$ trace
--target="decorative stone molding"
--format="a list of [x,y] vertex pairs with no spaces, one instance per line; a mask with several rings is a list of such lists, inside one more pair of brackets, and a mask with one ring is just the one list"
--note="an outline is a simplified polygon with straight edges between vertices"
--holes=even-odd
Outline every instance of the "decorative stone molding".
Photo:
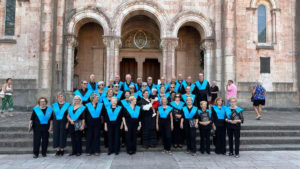
[[113,31],[116,36],[121,36],[122,24],[123,24],[126,17],[131,13],[137,11],[144,11],[149,13],[155,16],[154,20],[155,19],[158,23],[157,23],[160,29],[160,37],[162,38],[167,36],[168,26],[168,18],[166,13],[161,6],[153,2],[147,1],[138,1],[134,1],[124,2],[117,8],[113,17],[112,23]]
[[212,40],[203,40],[200,44],[200,49],[203,50],[212,50],[214,47],[214,41]]
[[173,20],[172,21],[173,24],[171,26],[171,33],[172,37],[177,37],[178,32],[180,28],[181,27],[185,24],[190,22],[195,24],[193,26],[198,30],[202,37],[209,39],[214,39],[214,30],[212,21],[207,18],[202,14],[200,12],[188,11],[184,11],[175,16]]
[[72,35],[66,35],[67,45],[71,47],[77,47],[78,45],[78,41],[76,37]]
[[102,9],[98,7],[94,7],[88,6],[88,7],[76,9],[72,9],[68,15],[67,22],[66,30],[66,34],[71,34],[77,37],[78,33],[79,30],[81,26],[89,22],[95,22],[99,24],[103,28],[104,34],[105,35],[110,35],[111,29],[110,21],[109,19]]
[[165,38],[161,40],[160,46],[163,50],[168,48],[172,50],[176,50],[175,49],[178,45],[178,38]]
[[[277,1],[278,0],[268,0],[270,3],[272,7],[272,9],[278,9],[279,7]],[[257,7],[257,3],[261,0],[251,0],[250,5],[250,7],[248,8],[252,9],[256,9]]]

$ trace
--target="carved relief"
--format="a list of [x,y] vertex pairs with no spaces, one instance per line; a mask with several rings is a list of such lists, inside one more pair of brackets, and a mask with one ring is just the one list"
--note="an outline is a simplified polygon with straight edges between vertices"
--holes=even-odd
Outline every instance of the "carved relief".
[[159,47],[159,40],[154,37],[153,34],[142,30],[135,30],[122,37],[122,40],[123,48],[129,48],[146,49],[158,49]]

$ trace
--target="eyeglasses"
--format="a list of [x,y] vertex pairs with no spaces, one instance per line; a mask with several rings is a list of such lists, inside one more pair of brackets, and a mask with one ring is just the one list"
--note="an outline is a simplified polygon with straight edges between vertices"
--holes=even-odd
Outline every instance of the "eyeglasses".
[[175,96],[176,98],[180,98],[180,96]]
[[169,87],[172,88],[176,88],[174,87]]
[[85,85],[89,83],[83,83]]

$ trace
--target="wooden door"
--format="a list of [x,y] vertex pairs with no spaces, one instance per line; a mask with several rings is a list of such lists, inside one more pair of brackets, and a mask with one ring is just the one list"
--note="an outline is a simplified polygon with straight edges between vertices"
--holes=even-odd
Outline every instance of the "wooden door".
[[137,77],[137,61],[136,63],[135,59],[131,58],[123,58],[120,64],[120,79],[123,81],[125,81],[125,78],[126,74],[130,74],[132,77],[132,81],[135,82]]
[[159,64],[158,59],[145,59],[145,62],[143,64],[143,81],[147,82],[147,77],[151,76],[153,79],[153,83],[157,83],[157,81],[160,77],[160,62]]

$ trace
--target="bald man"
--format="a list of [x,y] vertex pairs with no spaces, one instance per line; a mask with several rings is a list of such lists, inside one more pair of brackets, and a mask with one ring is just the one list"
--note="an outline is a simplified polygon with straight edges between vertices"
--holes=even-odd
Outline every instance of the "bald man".
[[98,87],[95,81],[95,76],[96,75],[92,74],[90,76],[90,81],[87,86],[88,89],[93,91],[93,92],[98,90]]
[[119,86],[119,88],[120,90],[123,85],[123,83],[124,82],[120,81],[120,77],[117,73],[115,76],[115,81],[113,82],[113,86],[116,84],[120,85]]
[[158,95],[160,92],[160,87],[162,86],[166,87],[165,88],[164,92],[167,93],[169,90],[169,85],[171,84],[166,84],[166,81],[164,76],[163,75],[160,79],[161,84],[158,84],[157,87]]
[[[130,90],[129,86],[132,85],[134,86],[134,82],[133,84],[131,77],[132,78],[130,74],[126,74],[125,78],[125,82],[123,82],[123,84],[121,88],[122,91],[129,91]],[[135,91],[136,93],[136,88]]]

